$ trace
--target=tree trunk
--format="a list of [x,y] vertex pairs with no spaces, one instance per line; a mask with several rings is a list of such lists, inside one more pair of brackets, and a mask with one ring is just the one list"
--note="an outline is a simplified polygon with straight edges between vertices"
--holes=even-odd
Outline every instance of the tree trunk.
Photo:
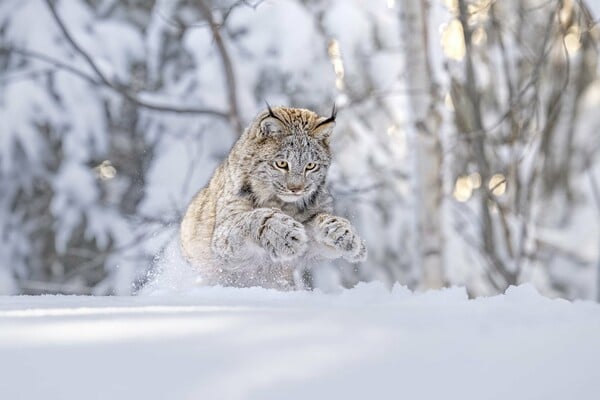
[[436,107],[437,91],[433,76],[429,54],[427,21],[428,9],[426,0],[406,0],[400,8],[401,32],[407,59],[405,69],[406,82],[409,95],[409,114],[413,118],[407,128],[412,143],[414,164],[413,183],[415,195],[416,229],[416,242],[418,246],[416,261],[422,273],[421,284],[422,288],[439,288],[445,285],[443,262],[443,239],[441,221],[442,189],[441,172],[442,156],[439,133],[442,118]]

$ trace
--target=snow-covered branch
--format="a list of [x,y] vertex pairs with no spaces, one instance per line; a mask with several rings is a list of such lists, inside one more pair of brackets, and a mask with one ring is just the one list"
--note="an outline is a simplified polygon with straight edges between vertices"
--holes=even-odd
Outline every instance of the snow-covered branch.
[[[222,111],[208,108],[188,107],[179,107],[166,103],[161,103],[144,100],[132,92],[128,87],[115,82],[108,78],[102,71],[93,59],[83,48],[71,34],[58,13],[54,0],[45,0],[54,19],[64,36],[64,37],[73,48],[86,62],[96,76],[99,82],[95,82],[96,84],[100,83],[123,96],[124,98],[140,107],[155,111],[167,112],[183,114],[202,114],[222,118],[229,119],[231,115]],[[47,62],[51,62],[58,67],[65,67],[64,63],[58,63],[51,61],[49,57],[45,57]],[[65,69],[70,72],[75,73],[75,69],[71,67]],[[80,77],[86,76],[81,72],[75,74]],[[28,52],[24,50],[20,53],[24,56]]]

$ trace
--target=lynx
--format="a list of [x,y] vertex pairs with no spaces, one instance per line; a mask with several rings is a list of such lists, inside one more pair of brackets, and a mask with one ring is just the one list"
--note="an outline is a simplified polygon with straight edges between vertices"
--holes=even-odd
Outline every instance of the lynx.
[[209,285],[244,287],[257,286],[287,290],[302,288],[297,272],[323,260],[341,257],[353,263],[366,260],[367,248],[348,220],[332,214],[332,198],[326,188],[326,175],[331,159],[329,141],[335,122],[335,107],[330,117],[321,117],[309,110],[283,107],[269,107],[254,119],[235,144],[226,159],[216,170],[208,185],[197,193],[191,202],[181,223],[180,235],[182,252],[185,258],[199,270],[202,280]]

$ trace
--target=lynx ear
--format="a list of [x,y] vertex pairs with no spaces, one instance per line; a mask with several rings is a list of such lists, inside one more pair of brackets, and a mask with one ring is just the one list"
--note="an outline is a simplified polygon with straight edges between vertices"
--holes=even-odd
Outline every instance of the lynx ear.
[[281,135],[284,131],[284,127],[283,123],[279,117],[274,113],[269,104],[265,101],[268,111],[267,117],[262,120],[259,127],[260,131],[258,135],[259,138],[265,138],[265,137]]
[[312,131],[311,134],[314,138],[328,139],[332,132],[335,125],[335,121],[337,114],[336,107],[334,103],[332,110],[331,116],[325,119],[318,123]]
[[313,137],[319,139],[328,139],[331,135],[332,132],[335,125],[335,121],[331,121],[324,124],[320,124],[311,131],[310,134]]
[[260,122],[260,135],[259,133],[260,138],[263,138],[271,136],[278,136],[283,134],[284,130],[283,124],[280,120],[275,117],[267,117]]

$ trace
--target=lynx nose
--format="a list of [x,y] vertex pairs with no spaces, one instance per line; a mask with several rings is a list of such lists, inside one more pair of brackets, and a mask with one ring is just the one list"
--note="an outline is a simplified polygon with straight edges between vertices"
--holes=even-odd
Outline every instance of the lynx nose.
[[288,190],[293,193],[298,193],[303,191],[304,190],[304,186],[302,183],[298,183],[294,184],[291,183],[287,184],[287,186]]

